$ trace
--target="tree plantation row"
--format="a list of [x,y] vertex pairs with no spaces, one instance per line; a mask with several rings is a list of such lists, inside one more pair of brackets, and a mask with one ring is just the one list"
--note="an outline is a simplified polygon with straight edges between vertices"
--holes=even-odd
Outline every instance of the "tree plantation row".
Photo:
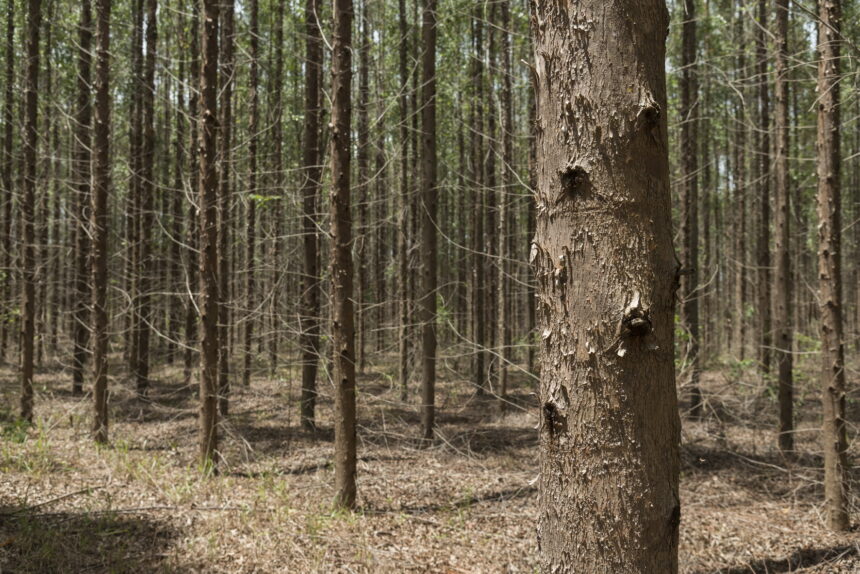
[[[798,458],[798,379],[813,376],[820,402],[824,516],[833,531],[850,529],[848,391],[857,378],[856,351],[860,343],[860,115],[858,60],[860,4],[843,0],[634,0],[535,2],[437,0],[2,0],[0,162],[0,360],[17,364],[21,405],[4,407],[27,423],[39,420],[36,375],[58,367],[72,394],[92,402],[92,437],[102,446],[111,442],[111,388],[131,387],[142,406],[162,382],[152,373],[171,364],[197,389],[199,466],[208,477],[224,463],[219,445],[238,393],[262,378],[277,380],[292,366],[301,373],[297,414],[305,431],[316,432],[321,397],[333,397],[335,506],[349,510],[357,506],[358,377],[374,368],[421,414],[413,433],[419,447],[432,447],[447,406],[437,407],[437,381],[457,373],[502,416],[520,407],[511,396],[512,380],[526,380],[539,396],[540,499],[537,518],[540,568],[547,572],[677,572],[682,504],[679,490],[681,423],[717,416],[702,373],[735,370],[762,382],[773,398],[775,445],[786,464]],[[815,354],[816,372],[800,372],[795,359]]]

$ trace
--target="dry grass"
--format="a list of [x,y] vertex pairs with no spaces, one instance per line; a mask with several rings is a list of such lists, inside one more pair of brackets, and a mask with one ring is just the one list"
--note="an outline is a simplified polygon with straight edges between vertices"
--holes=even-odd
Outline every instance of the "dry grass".
[[[302,432],[297,421],[298,372],[286,369],[278,378],[257,377],[249,389],[234,389],[231,417],[223,429],[223,473],[203,479],[195,468],[196,414],[195,389],[181,385],[177,368],[158,370],[150,404],[137,403],[125,381],[113,381],[111,446],[99,449],[89,441],[90,401],[71,396],[66,373],[45,371],[38,376],[37,425],[27,430],[5,416],[0,456],[0,571],[11,572],[534,572],[537,457],[535,397],[526,381],[516,381],[510,413],[500,418],[492,400],[473,396],[466,382],[449,376],[439,387],[440,440],[430,449],[417,449],[418,412],[414,404],[403,404],[382,371],[370,372],[360,380],[360,417],[359,510],[354,513],[332,512],[331,403],[323,396],[317,433]],[[815,427],[818,406],[810,389],[798,394],[804,411],[798,461],[783,461],[774,451],[773,402],[763,387],[743,372],[725,369],[707,373],[708,418],[702,423],[684,423],[681,570],[688,573],[805,572],[860,572],[858,536],[832,534],[822,525],[820,476]],[[17,389],[11,369],[0,370],[0,389],[8,409],[17,405]]]

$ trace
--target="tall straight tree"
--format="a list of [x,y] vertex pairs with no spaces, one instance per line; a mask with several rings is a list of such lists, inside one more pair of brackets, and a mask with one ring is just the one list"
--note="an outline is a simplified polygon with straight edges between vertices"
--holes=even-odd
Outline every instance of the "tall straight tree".
[[317,210],[321,179],[320,128],[321,117],[320,102],[320,88],[322,57],[322,46],[318,4],[317,0],[307,0],[305,7],[305,107],[303,145],[302,222],[304,266],[300,341],[302,356],[301,420],[304,428],[313,429],[315,424],[316,380],[320,348],[320,327],[319,322],[321,297],[319,239],[317,218]]
[[502,92],[501,96],[503,157],[502,181],[503,185],[499,197],[498,261],[497,276],[499,291],[497,312],[498,322],[498,341],[499,355],[498,382],[499,408],[503,412],[507,407],[508,364],[510,357],[510,345],[511,329],[509,323],[508,310],[510,303],[509,276],[509,222],[510,201],[507,195],[512,192],[514,171],[513,160],[513,138],[511,58],[511,35],[510,0],[503,0],[500,6],[501,13],[502,53]]
[[222,1],[221,53],[222,58],[220,71],[221,83],[220,95],[221,99],[220,144],[219,216],[218,275],[219,279],[218,316],[219,339],[218,394],[219,409],[222,416],[228,415],[230,385],[229,380],[229,369],[230,331],[229,327],[230,287],[230,236],[232,228],[232,177],[233,92],[235,69],[234,55],[235,39],[234,34],[235,0]]
[[14,70],[15,6],[14,0],[8,0],[6,14],[5,71],[4,78],[5,82],[3,120],[4,125],[3,140],[2,171],[0,175],[0,186],[2,186],[2,197],[0,203],[3,218],[1,230],[2,236],[3,268],[5,272],[0,280],[0,298],[2,302],[0,322],[0,363],[4,360],[6,353],[11,312],[12,264],[12,212],[14,191],[13,186],[13,158],[15,74]]
[[678,569],[679,483],[679,430],[673,356],[674,293],[679,275],[672,244],[669,183],[665,49],[669,19],[664,0],[586,0],[574,3],[533,2],[532,7],[537,105],[537,232],[531,255],[538,282],[541,347],[541,382],[539,546],[541,570],[547,572],[675,573]]
[[78,62],[75,147],[75,214],[77,227],[75,253],[75,297],[73,327],[73,359],[72,374],[74,395],[83,393],[84,365],[86,360],[89,335],[89,313],[91,296],[88,265],[90,253],[90,243],[88,218],[91,178],[91,140],[92,100],[91,91],[92,7],[90,0],[82,0],[79,27]]
[[682,193],[681,223],[682,235],[682,261],[686,267],[681,283],[683,300],[681,322],[688,336],[686,354],[690,372],[690,416],[696,420],[702,414],[702,399],[699,383],[700,376],[699,339],[698,249],[699,237],[698,214],[698,176],[698,155],[699,85],[698,81],[696,0],[684,0],[683,7],[681,70],[681,100],[680,104],[681,128],[680,140]]
[[758,24],[756,28],[756,65],[758,80],[758,92],[759,124],[755,139],[759,142],[755,160],[758,164],[759,220],[759,235],[757,249],[758,277],[758,312],[759,316],[758,331],[758,338],[760,369],[764,375],[769,375],[771,368],[772,326],[771,315],[771,289],[770,226],[771,222],[770,173],[771,158],[770,151],[770,109],[768,75],[767,24],[769,12],[769,0],[758,0]]
[[353,508],[356,500],[356,400],[355,377],[355,332],[353,298],[352,227],[350,198],[351,104],[351,65],[353,6],[352,0],[334,0],[332,46],[332,93],[330,149],[332,182],[330,218],[331,222],[331,278],[332,298],[333,379],[335,386],[335,504],[343,508]]
[[820,320],[822,351],[821,383],[824,421],[823,438],[825,477],[824,481],[826,505],[829,526],[836,531],[848,530],[850,524],[846,494],[847,451],[848,447],[845,414],[846,390],[843,319],[842,313],[841,239],[840,132],[841,27],[842,11],[841,0],[823,0],[819,2],[818,41],[818,110],[817,133],[818,165],[818,191],[817,198],[819,241],[818,259]]
[[216,466],[218,405],[219,317],[218,240],[218,173],[217,169],[218,133],[217,97],[218,93],[218,58],[219,0],[202,0],[201,16],[202,20],[199,114],[199,174],[200,292],[198,305],[200,314],[201,352],[199,439],[200,464],[204,472],[214,471]]
[[792,278],[790,242],[791,238],[790,188],[788,152],[790,140],[789,126],[788,77],[788,32],[789,10],[788,0],[776,0],[775,59],[775,159],[775,228],[776,232],[775,253],[775,288],[773,292],[774,308],[773,314],[778,377],[779,427],[778,446],[783,453],[790,453],[794,449],[792,350],[793,343],[792,306]]
[[252,346],[254,322],[253,315],[256,302],[255,265],[256,241],[256,199],[258,182],[259,98],[258,90],[259,28],[259,0],[251,0],[249,29],[250,41],[250,70],[249,74],[251,107],[248,130],[250,134],[248,146],[249,156],[249,186],[247,199],[246,244],[246,258],[248,266],[246,278],[246,308],[252,315],[246,319],[244,329],[244,360],[242,380],[245,387],[249,386],[253,359]]
[[139,240],[137,262],[134,271],[137,275],[137,308],[134,331],[136,338],[132,360],[138,397],[144,397],[148,394],[149,382],[150,342],[152,327],[152,296],[151,291],[154,269],[152,242],[152,233],[155,205],[155,73],[158,37],[157,32],[157,0],[145,0],[145,51],[143,75],[143,85],[140,93],[141,109],[141,121],[140,176],[138,186],[140,197],[138,202],[139,210],[137,217],[140,225],[137,235]]
[[409,283],[408,260],[409,239],[408,228],[409,202],[409,136],[407,91],[408,87],[408,48],[409,40],[405,0],[398,0],[398,21],[399,37],[398,60],[399,77],[398,96],[400,151],[400,192],[398,196],[397,232],[398,306],[398,354],[399,364],[398,375],[401,391],[401,401],[407,400],[409,370]]
[[21,253],[20,257],[21,303],[20,375],[21,379],[21,418],[27,421],[32,421],[33,411],[33,387],[35,324],[35,274],[36,270],[35,247],[35,219],[38,135],[37,134],[40,56],[41,0],[28,0],[27,11],[27,30],[25,92],[25,121],[23,138],[24,148],[24,182],[21,203]]
[[432,440],[435,423],[436,345],[437,234],[436,223],[438,206],[437,185],[436,118],[436,43],[437,31],[436,0],[424,0],[422,28],[422,83],[421,96],[422,100],[421,201],[421,229],[422,287],[419,322],[422,328],[422,417],[423,439]]
[[109,223],[108,202],[110,179],[110,139],[111,117],[110,80],[110,25],[112,0],[96,0],[96,48],[95,109],[93,133],[92,216],[91,230],[92,238],[92,279],[93,291],[92,328],[93,350],[94,439],[100,443],[106,443],[108,439],[107,389],[108,359],[108,326],[107,303],[108,271],[108,227]]

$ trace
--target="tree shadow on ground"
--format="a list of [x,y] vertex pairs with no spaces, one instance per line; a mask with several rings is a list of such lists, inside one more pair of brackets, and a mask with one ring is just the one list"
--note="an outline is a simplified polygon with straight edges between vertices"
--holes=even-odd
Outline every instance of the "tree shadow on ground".
[[142,573],[167,572],[184,572],[182,566],[167,561],[168,550],[179,533],[171,526],[142,515],[120,514],[113,512],[62,512],[40,513],[37,507],[27,506],[0,507],[0,569],[5,572],[42,574],[76,572]]
[[439,503],[388,508],[383,507],[377,508],[363,506],[362,511],[368,514],[377,514],[400,513],[415,515],[425,514],[463,509],[478,504],[489,502],[504,502],[510,500],[530,497],[537,494],[537,486],[525,486],[472,495],[445,503]]
[[855,546],[842,545],[823,548],[809,548],[797,550],[789,556],[784,558],[766,558],[751,561],[741,565],[733,566],[717,570],[698,571],[697,574],[780,574],[794,572],[801,568],[808,568],[828,564],[832,566],[838,566],[840,561],[846,558],[857,556],[859,549]]

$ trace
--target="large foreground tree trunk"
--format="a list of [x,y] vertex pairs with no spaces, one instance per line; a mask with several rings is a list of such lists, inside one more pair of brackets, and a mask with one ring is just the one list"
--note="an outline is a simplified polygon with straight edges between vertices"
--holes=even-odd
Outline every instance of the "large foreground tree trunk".
[[543,572],[632,573],[676,573],[679,520],[679,426],[673,357],[673,310],[678,268],[672,245],[664,61],[668,16],[663,0],[633,2],[588,0],[575,3],[533,3],[532,24],[535,41],[535,80],[537,88],[537,232],[531,255],[538,281],[541,346],[541,499],[539,511],[540,564]]
[[201,288],[199,303],[201,343],[201,355],[199,437],[200,462],[205,472],[215,468],[217,446],[219,333],[218,324],[219,295],[218,266],[218,175],[216,161],[218,138],[217,94],[218,88],[218,0],[203,0],[201,14],[203,25],[201,44],[202,65],[200,70],[199,149],[200,278]]
[[826,508],[830,527],[835,530],[847,530],[850,524],[847,503],[846,480],[848,443],[845,417],[846,387],[842,305],[841,249],[840,130],[840,86],[841,2],[837,0],[823,0],[819,2],[818,47],[819,53],[818,76],[818,164],[819,296],[821,319],[822,360],[821,380],[824,423],[823,434]]
[[356,406],[355,383],[355,328],[354,323],[351,215],[350,195],[351,45],[353,10],[352,0],[335,0],[333,16],[332,54],[331,163],[332,184],[331,201],[331,275],[332,301],[333,379],[335,387],[335,473],[336,505],[345,508],[353,508],[356,498]]

